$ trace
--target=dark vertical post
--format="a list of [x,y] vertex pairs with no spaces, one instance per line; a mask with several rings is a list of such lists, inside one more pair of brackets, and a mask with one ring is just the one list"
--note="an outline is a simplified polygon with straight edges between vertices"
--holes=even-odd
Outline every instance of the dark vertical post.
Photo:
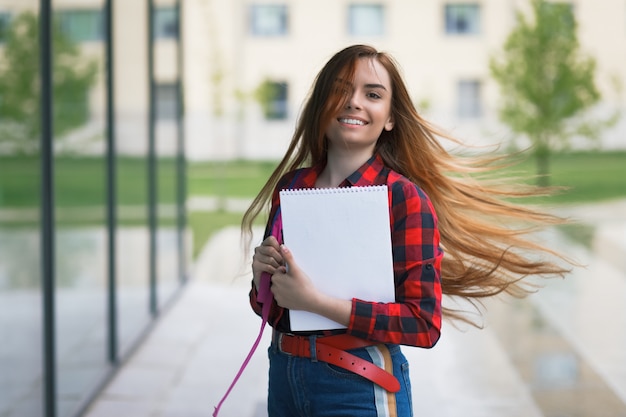
[[157,167],[155,139],[155,118],[156,109],[155,105],[154,78],[154,0],[148,0],[148,71],[149,89],[148,146],[148,202],[149,206],[148,210],[149,222],[149,254],[150,312],[155,317],[158,313],[157,286],[156,244],[157,234]]
[[178,272],[181,283],[185,282],[187,278],[187,252],[185,235],[187,219],[186,218],[186,183],[187,177],[186,173],[185,142],[185,131],[184,78],[184,46],[182,12],[181,0],[176,0],[176,11],[178,32],[177,45],[178,80],[177,115],[178,138],[177,151],[177,214],[178,248],[179,252],[178,257],[179,265]]
[[41,152],[41,252],[41,257],[43,300],[43,311],[44,397],[45,417],[56,417],[56,385],[55,318],[55,293],[54,206],[54,192],[53,113],[53,100],[52,15],[51,0],[40,0],[39,28],[41,92],[40,102],[41,120],[41,136],[40,140]]
[[106,87],[107,150],[106,193],[107,205],[108,264],[108,361],[115,364],[118,360],[116,283],[116,241],[117,219],[116,178],[116,151],[114,105],[114,65],[113,4],[113,0],[106,0],[105,6],[106,66],[106,74],[107,78]]

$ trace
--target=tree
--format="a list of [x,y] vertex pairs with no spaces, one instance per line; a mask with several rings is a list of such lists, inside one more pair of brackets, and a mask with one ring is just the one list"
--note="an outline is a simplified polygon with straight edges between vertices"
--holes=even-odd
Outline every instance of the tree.
[[538,185],[545,186],[549,184],[549,162],[552,151],[568,145],[572,137],[581,136],[595,140],[604,129],[617,122],[617,114],[604,120],[590,119],[585,116],[590,109],[600,101],[601,96],[595,84],[596,61],[581,52],[577,37],[577,25],[570,5],[565,3],[550,3],[544,0],[532,0],[533,21],[528,20],[521,12],[517,11],[517,24],[506,40],[501,56],[493,56],[490,61],[490,70],[501,89],[502,102],[499,111],[500,119],[511,128],[515,134],[524,135],[531,141],[533,155],[537,163]]
[[[39,28],[37,16],[31,12],[24,12],[15,17],[7,30],[3,56],[0,62],[0,144],[8,144],[13,152],[32,152],[37,149],[40,136],[39,109],[40,86],[39,45]],[[89,117],[87,101],[89,89],[95,82],[97,71],[97,63],[93,60],[86,60],[81,57],[78,46],[64,34],[57,22],[53,23],[53,83],[54,105],[53,112],[54,136],[58,137],[85,123]]]

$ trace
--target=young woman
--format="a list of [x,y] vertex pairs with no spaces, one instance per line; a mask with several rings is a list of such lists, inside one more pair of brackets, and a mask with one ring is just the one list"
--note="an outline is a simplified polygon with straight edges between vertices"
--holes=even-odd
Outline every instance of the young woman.
[[[411,392],[407,362],[398,345],[432,348],[439,338],[443,316],[464,319],[460,312],[442,308],[442,293],[472,300],[503,292],[523,294],[525,289],[520,281],[524,276],[563,274],[565,270],[548,259],[542,259],[538,254],[559,255],[530,241],[525,235],[536,226],[556,223],[559,219],[502,200],[532,193],[516,187],[516,192],[478,182],[469,175],[480,170],[483,162],[466,160],[450,155],[438,141],[439,137],[451,139],[424,120],[415,109],[397,66],[391,57],[368,46],[356,45],[344,49],[333,56],[317,76],[286,154],[245,215],[242,226],[249,235],[255,218],[269,205],[269,217],[263,242],[255,249],[252,262],[253,278],[250,301],[255,312],[261,316],[264,310],[273,331],[270,358],[268,409],[270,416],[412,416]],[[282,241],[282,227],[278,191],[285,189],[367,186],[388,185],[395,286],[395,303],[379,303],[358,299],[346,300],[334,298],[318,290]],[[299,333],[290,329],[289,310],[302,310],[319,314],[345,326],[342,330]]]

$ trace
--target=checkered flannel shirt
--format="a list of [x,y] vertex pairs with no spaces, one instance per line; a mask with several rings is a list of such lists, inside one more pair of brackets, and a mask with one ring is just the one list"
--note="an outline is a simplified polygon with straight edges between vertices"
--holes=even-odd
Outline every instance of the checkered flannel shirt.
[[[353,298],[350,322],[348,328],[337,331],[316,332],[320,334],[347,333],[360,338],[383,343],[400,344],[430,348],[439,340],[442,319],[441,300],[441,263],[443,252],[439,245],[440,238],[435,211],[428,197],[420,188],[403,176],[385,166],[380,156],[374,155],[369,161],[343,181],[339,187],[387,185],[389,190],[390,220],[395,288],[395,303],[379,303]],[[287,189],[315,188],[315,183],[324,166],[316,166],[292,171],[281,178],[273,194],[270,214],[265,233],[265,238],[274,230],[280,230],[278,241],[282,244],[282,227],[280,209],[279,190]],[[279,306],[273,300],[268,321],[273,328],[281,332],[291,333],[287,310]],[[257,301],[257,292],[253,284],[250,294],[250,302],[254,311],[260,316],[262,306]],[[274,222],[279,222],[277,229]]]

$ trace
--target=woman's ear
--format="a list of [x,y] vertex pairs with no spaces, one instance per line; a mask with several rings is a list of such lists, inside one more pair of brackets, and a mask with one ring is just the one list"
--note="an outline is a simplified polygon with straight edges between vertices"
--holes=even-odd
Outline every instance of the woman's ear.
[[386,123],[384,127],[385,130],[387,131],[391,131],[393,129],[394,125],[393,119],[391,116]]

